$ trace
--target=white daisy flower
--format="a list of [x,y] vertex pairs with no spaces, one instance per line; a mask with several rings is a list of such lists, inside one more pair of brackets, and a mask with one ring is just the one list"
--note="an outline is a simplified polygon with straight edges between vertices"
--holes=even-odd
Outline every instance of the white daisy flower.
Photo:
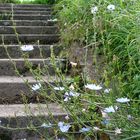
[[87,88],[91,90],[101,90],[103,88],[99,85],[92,84],[88,84],[84,86],[86,87],[84,88]]
[[102,117],[105,118],[109,118],[108,114],[105,112],[101,110]]
[[68,132],[68,131],[71,126],[70,124],[64,124],[64,122],[60,122],[59,121],[58,126],[62,133],[63,132]]
[[69,97],[65,97],[64,100],[64,102],[67,102],[72,99]]
[[70,65],[71,63],[72,67],[76,67],[77,65],[78,64],[74,62],[70,62]]
[[63,87],[54,87],[54,90],[62,91],[66,89]]
[[81,94],[79,93],[70,91],[69,94],[70,95],[68,96],[77,97]]
[[130,99],[126,98],[120,98],[116,99],[117,102],[122,103],[126,103],[130,101]]
[[98,127],[93,127],[93,129],[97,131],[100,130]]
[[115,5],[111,4],[107,6],[107,9],[110,11],[114,11],[115,9]]
[[96,14],[98,10],[98,7],[96,6],[91,8],[91,12],[92,14]]
[[82,112],[85,112],[87,110],[84,108],[83,107]]
[[89,127],[84,127],[80,130],[78,131],[81,132],[81,133],[90,131],[92,129]]
[[104,93],[110,93],[111,89],[106,89],[105,88]]
[[23,45],[20,47],[22,51],[30,51],[34,50],[34,49],[33,45]]
[[68,91],[70,92],[66,92],[64,95],[64,97],[77,97],[81,94],[79,93],[71,91]]
[[115,135],[120,134],[122,133],[122,129],[116,128],[115,131]]
[[74,88],[75,90],[74,85],[71,84],[69,88],[69,89],[74,90]]
[[69,120],[70,119],[68,115],[64,117],[66,118],[64,119]]
[[109,107],[104,109],[104,112],[107,113],[112,113],[110,112],[114,113],[118,108],[117,106],[113,106],[115,107],[111,106]]
[[34,84],[32,87],[32,90],[35,91],[41,88],[41,84],[39,82],[38,84]]

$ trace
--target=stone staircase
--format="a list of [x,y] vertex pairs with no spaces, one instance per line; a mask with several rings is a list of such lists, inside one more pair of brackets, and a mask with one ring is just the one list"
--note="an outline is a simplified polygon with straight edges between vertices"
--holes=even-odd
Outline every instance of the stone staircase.
[[[21,102],[22,95],[28,96],[29,95],[33,95],[37,92],[31,91],[31,87],[39,82],[31,75],[30,68],[26,67],[25,57],[29,58],[26,60],[31,63],[31,67],[35,69],[35,70],[39,68],[42,69],[46,66],[48,67],[48,72],[44,72],[43,75],[42,81],[48,84],[54,84],[55,80],[57,79],[53,69],[50,62],[51,50],[53,46],[53,53],[57,56],[61,49],[59,45],[59,31],[56,20],[51,20],[53,19],[52,12],[52,6],[48,5],[24,5],[4,4],[0,4],[0,58],[0,113],[1,127],[2,125],[0,134],[6,131],[6,126],[9,131],[7,126],[15,128],[18,126],[19,128],[29,126],[29,124],[38,126],[43,123],[41,117],[44,117],[43,121],[48,120],[62,119],[67,113],[56,103],[51,102],[47,105],[43,103],[37,103],[33,101],[29,100],[26,105]],[[28,49],[28,45],[33,46],[33,50],[25,52],[21,50],[21,47],[26,45]],[[18,138],[16,134],[8,131],[11,136],[10,140],[11,139],[19,139],[23,138],[22,133]],[[14,71],[16,66],[16,70],[19,72]],[[27,138],[28,140],[33,139],[31,138]],[[37,117],[40,116],[40,118]]]

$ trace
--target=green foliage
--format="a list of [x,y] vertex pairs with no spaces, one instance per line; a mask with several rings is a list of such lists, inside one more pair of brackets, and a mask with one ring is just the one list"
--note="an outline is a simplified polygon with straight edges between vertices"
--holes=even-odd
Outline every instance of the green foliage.
[[16,3],[16,0],[0,0],[0,3]]
[[[140,1],[136,1],[128,0],[124,1],[122,0],[116,1],[108,0],[110,1],[98,0],[100,1],[90,0],[87,3],[87,0],[60,0],[55,8],[60,11],[58,14],[58,18],[60,22],[62,43],[68,47],[72,42],[80,42],[86,45],[86,46],[90,46],[96,49],[97,47],[100,51],[100,53],[106,57],[106,69],[104,75],[104,83],[107,87],[111,86],[113,91],[111,95],[103,96],[104,100],[92,100],[91,97],[87,97],[87,100],[92,102],[99,102],[105,104],[114,104],[114,100],[118,97],[122,97],[126,96],[133,100],[138,100],[138,102],[134,101],[126,112],[125,106],[120,106],[121,110],[118,114],[118,118],[117,117],[117,112],[114,117],[112,114],[111,118],[117,119],[119,120],[111,121],[110,127],[115,127],[117,126],[121,128],[126,125],[125,129],[126,133],[124,134],[123,138],[129,137],[131,135],[135,135],[133,130],[139,129],[139,126],[134,126],[124,119],[127,113],[137,118],[139,113],[139,107],[138,107],[140,96],[139,97],[140,89],[140,31],[140,27],[139,23],[140,19],[139,13],[140,9]],[[91,13],[91,8],[96,6],[98,9],[95,13]],[[107,6],[111,4],[116,8],[112,10],[107,9]],[[131,131],[131,134],[126,130]],[[119,114],[121,117],[123,118],[119,118]],[[140,137],[137,134],[136,137]],[[99,45],[92,45],[97,44]]]
[[26,1],[28,0],[23,0],[22,3],[26,3],[26,4],[30,3],[35,4],[54,4],[55,2],[55,0],[34,0]]
[[[56,9],[59,9],[58,17],[60,21],[61,29],[61,36],[64,43],[68,45],[70,43],[74,41],[79,41],[87,45],[92,44],[99,44],[100,50],[106,56],[109,67],[113,70],[107,75],[115,76],[114,79],[121,75],[122,83],[124,84],[123,91],[126,94],[132,96],[137,96],[134,92],[132,87],[134,83],[133,79],[134,79],[135,75],[140,73],[140,64],[139,60],[140,56],[139,49],[139,33],[140,29],[139,22],[139,16],[137,11],[139,11],[140,1],[134,1],[128,0],[123,2],[122,0],[118,1],[119,2],[105,1],[101,0],[96,2],[95,0],[89,0],[88,2],[85,0],[73,0],[75,1],[67,0],[61,0],[56,7]],[[96,14],[91,14],[91,7],[95,7],[93,6],[98,6],[98,10]],[[110,3],[115,5],[115,10],[111,11],[108,10],[107,7]]]

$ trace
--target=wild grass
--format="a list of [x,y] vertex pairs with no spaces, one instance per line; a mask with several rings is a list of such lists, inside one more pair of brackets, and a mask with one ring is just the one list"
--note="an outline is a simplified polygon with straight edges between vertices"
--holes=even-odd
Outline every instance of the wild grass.
[[[139,132],[140,130],[140,121],[139,117],[140,113],[139,106],[140,101],[139,97],[140,89],[140,46],[139,38],[140,29],[139,22],[140,18],[139,14],[140,6],[140,2],[128,0],[124,1],[121,0],[117,1],[105,1],[101,0],[97,1],[93,0],[85,1],[87,0],[60,0],[55,8],[59,11],[57,16],[61,30],[62,46],[70,47],[73,42],[78,42],[84,46],[86,51],[91,49],[96,50],[92,55],[101,55],[105,56],[105,69],[102,76],[101,74],[102,80],[99,82],[94,79],[89,79],[85,76],[83,71],[73,76],[70,75],[67,80],[67,64],[63,70],[61,63],[57,63],[56,58],[52,51],[50,59],[51,61],[51,65],[55,70],[57,82],[53,85],[49,83],[49,89],[51,93],[51,97],[48,93],[48,88],[44,83],[42,76],[48,71],[48,66],[44,67],[45,72],[41,70],[43,69],[33,70],[30,63],[26,63],[29,65],[29,69],[32,74],[38,81],[41,85],[38,92],[37,91],[38,96],[42,96],[46,99],[44,103],[48,104],[48,101],[58,102],[68,113],[68,117],[64,118],[63,121],[69,130],[64,132],[58,125],[60,121],[56,121],[50,126],[48,121],[45,121],[45,126],[39,126],[45,129],[49,127],[54,128],[56,134],[53,139],[57,138],[57,136],[62,135],[67,139],[74,139],[77,134],[84,136],[86,138],[91,138],[99,139],[104,133],[109,135],[112,140],[132,140],[134,139],[139,140],[140,136]],[[85,66],[86,64],[86,58],[88,54],[85,52]],[[46,132],[45,138],[49,138]],[[97,59],[93,64],[96,62],[96,65],[98,65]],[[59,90],[54,90],[56,86]],[[91,12],[91,8],[93,8],[92,14]],[[26,57],[25,61],[29,61]],[[30,85],[31,89],[34,85]],[[111,6],[111,9],[106,7]],[[35,93],[31,90],[32,94]],[[60,90],[61,87],[64,90]]]

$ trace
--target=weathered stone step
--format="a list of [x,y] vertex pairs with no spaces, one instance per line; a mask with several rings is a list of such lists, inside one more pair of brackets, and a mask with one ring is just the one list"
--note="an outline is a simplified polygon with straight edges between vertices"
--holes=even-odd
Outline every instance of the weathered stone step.
[[[40,44],[53,44],[58,42],[59,40],[59,36],[61,35],[57,34],[42,34],[44,35],[36,34],[24,34],[20,35],[19,33],[18,37],[14,34],[4,34],[6,35],[0,34],[0,44],[4,43],[5,44],[19,44],[19,42],[20,41],[21,43],[26,44],[33,44],[39,41]],[[19,39],[19,41],[17,40]]]
[[31,51],[27,51],[23,52],[21,49],[22,44],[21,46],[19,45],[4,45],[6,46],[0,45],[0,59],[3,58],[9,58],[8,54],[6,53],[8,52],[11,58],[19,58],[23,57],[24,54],[28,55],[29,58],[46,58],[51,56],[51,50],[52,48],[50,47],[53,47],[53,52],[55,56],[59,56],[58,55],[60,52],[62,48],[61,46],[57,45],[32,45],[34,49]]
[[[45,104],[25,104],[27,105],[22,104],[16,105],[18,104],[10,105],[0,105],[0,118],[1,122],[0,135],[2,139],[3,140],[4,135],[6,137],[5,140],[21,140],[25,139],[30,140],[43,140],[42,137],[43,136],[46,136],[46,129],[47,129],[48,136],[45,138],[49,139],[49,137],[53,137],[54,135],[54,129],[56,129],[57,128],[58,130],[57,123],[60,121],[64,121],[65,117],[67,114],[67,113],[59,104],[55,103],[49,103]],[[43,127],[42,125],[44,124],[49,125],[49,121],[52,124],[56,124],[55,128],[53,126],[49,128],[45,128],[45,126]],[[29,130],[29,128],[34,128],[32,127],[36,128],[34,130],[32,129]],[[39,135],[39,133],[43,135],[41,136]],[[20,128],[18,129],[15,128]],[[36,132],[37,130],[37,134]]]
[[32,14],[28,15],[22,14],[14,14],[13,16],[11,15],[1,15],[1,18],[0,19],[3,20],[48,20],[52,18],[52,16],[50,15],[36,15]]
[[13,23],[17,26],[53,26],[57,24],[57,21],[49,20],[12,20],[14,21],[8,20],[0,20],[0,26],[12,26],[13,24]]
[[31,7],[37,8],[41,8],[39,7],[44,8],[50,8],[54,5],[44,4],[18,4],[4,3],[0,3],[0,7],[13,7],[11,6],[16,7],[21,7],[19,8],[24,7],[28,7],[33,8]]
[[[39,72],[37,73],[42,73],[42,75],[54,75],[55,73],[55,69],[59,67],[63,68],[63,70],[66,65],[66,63],[64,66],[63,59],[56,59],[55,62],[56,60],[55,65],[57,66],[53,66],[53,62],[48,58],[49,59],[25,59],[25,60],[21,58],[19,59],[0,59],[0,76],[4,76],[2,75],[9,76],[15,76],[18,74],[15,71],[17,68],[17,72],[18,71],[20,75],[27,76],[32,75],[31,71],[30,73],[30,68],[34,71]],[[15,68],[16,66],[16,69]]]
[[52,12],[50,11],[31,11],[17,10],[13,11],[9,10],[1,10],[0,8],[0,14],[13,14],[11,13],[16,14],[29,14],[42,15],[51,15]]
[[0,26],[0,33],[3,34],[16,34],[14,33],[23,34],[57,34],[58,32],[58,27],[56,26],[16,26],[18,27],[12,26]]
[[[59,104],[55,103],[49,103],[47,104],[25,104],[27,105],[21,104],[14,104],[4,105],[0,105],[0,114],[1,126],[8,126],[14,128],[18,127],[20,128],[24,128],[30,125],[37,127],[37,126],[41,128],[41,125],[46,122],[55,123],[55,119],[62,120],[67,114],[66,112]],[[2,130],[1,128],[0,130]]]
[[46,8],[42,7],[44,8],[40,7],[12,7],[14,8],[10,7],[0,7],[1,10],[20,10],[31,11],[35,10],[40,11],[52,11],[52,8],[48,7]]
[[[0,104],[3,104],[3,102],[8,102],[12,103],[12,104],[16,102],[17,104],[23,102],[24,95],[26,97],[31,97],[35,95],[35,96],[40,95],[41,91],[40,93],[39,90],[35,91],[32,91],[32,86],[39,83],[40,82],[42,86],[40,87],[44,87],[45,89],[45,94],[43,94],[43,97],[46,98],[52,93],[57,95],[57,91],[55,91],[52,87],[62,83],[61,79],[55,76],[43,76],[42,78],[43,80],[39,82],[32,77],[26,77],[8,76],[0,76]],[[45,86],[45,88],[43,85],[44,82]],[[25,103],[25,100],[24,101]]]
[[[28,116],[29,117],[35,117],[40,116],[49,117],[50,111],[54,117],[66,115],[66,111],[63,110],[61,106],[56,103],[50,103],[48,104],[26,104],[28,105],[20,104],[16,104],[4,105],[0,105],[0,119],[2,122],[3,123],[4,123],[1,119],[4,118],[8,118],[23,117],[23,118]],[[22,124],[22,127],[25,127],[26,125],[27,124]]]

